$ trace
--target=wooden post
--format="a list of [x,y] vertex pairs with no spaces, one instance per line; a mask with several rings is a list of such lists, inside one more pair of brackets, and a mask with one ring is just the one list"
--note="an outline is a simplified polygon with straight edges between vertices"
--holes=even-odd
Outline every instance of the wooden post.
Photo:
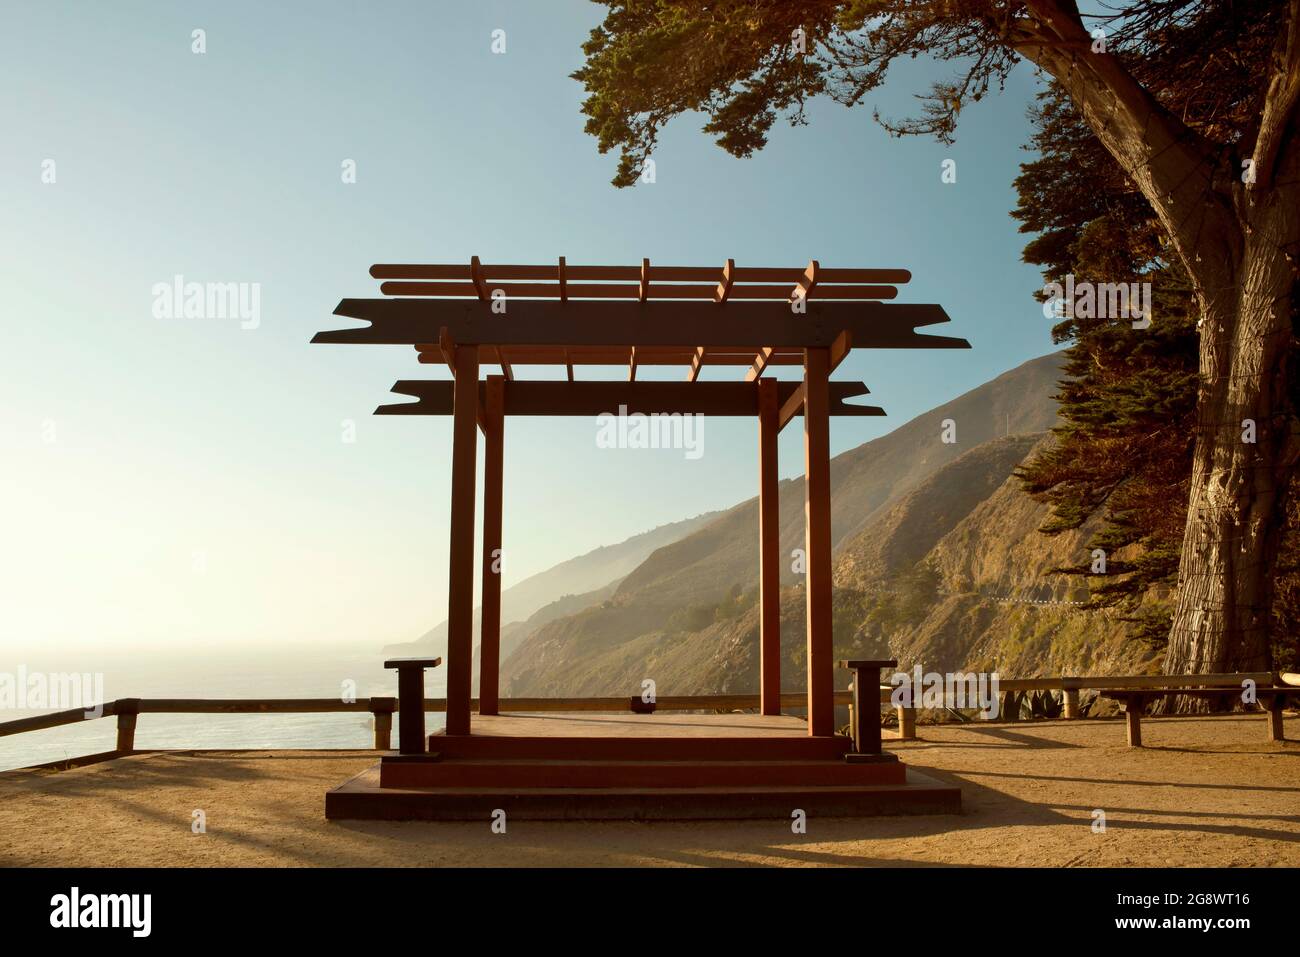
[[805,349],[804,384],[805,481],[807,645],[808,730],[811,737],[834,734],[832,600],[831,573],[832,566],[831,513],[829,463],[829,354],[826,348]]
[[880,754],[882,749],[882,738],[880,720],[878,670],[875,683],[870,681],[870,669],[859,669],[854,675],[852,688],[854,720],[851,725],[854,742],[854,751],[860,754]]
[[851,718],[850,724],[854,747],[853,752],[844,756],[847,762],[866,762],[897,759],[883,752],[880,714],[880,673],[883,667],[897,667],[897,661],[893,659],[882,659],[841,660],[838,667],[853,670]]
[[1127,742],[1130,747],[1142,747],[1141,726],[1141,718],[1145,702],[1144,696],[1137,694],[1126,697],[1125,704]]
[[1080,693],[1078,688],[1064,687],[1064,696],[1063,717],[1068,720],[1077,719],[1079,716],[1080,702]]
[[476,345],[453,346],[454,392],[448,609],[446,734],[469,734],[472,685],[473,611],[474,601],[474,529],[479,355]]
[[780,715],[781,668],[780,549],[779,535],[778,468],[779,399],[777,380],[761,378],[757,380],[758,396],[759,444],[760,661],[760,712],[764,715]]
[[916,708],[899,706],[896,709],[899,731],[899,739],[904,740],[916,740]]
[[483,550],[481,616],[479,700],[478,713],[488,715],[498,715],[501,611],[501,557],[503,498],[503,459],[505,380],[502,375],[487,376],[485,388],[484,438],[485,442],[482,546]]
[[141,700],[137,698],[117,699],[115,706],[115,710],[117,718],[116,741],[116,750],[129,752],[134,750],[134,739]]
[[[424,677],[422,668],[399,668],[398,673],[398,694],[401,705],[399,713],[399,747],[402,754],[422,754],[426,752],[423,701]],[[418,706],[411,702],[419,702]]]
[[374,724],[374,749],[384,751],[391,750],[391,737],[393,718],[393,713],[396,707],[396,700],[392,697],[372,697],[370,701]]
[[[387,659],[384,663],[385,669],[396,669],[398,673],[398,704],[399,752],[403,755],[421,755],[426,753],[424,706],[424,669],[440,666],[442,658],[411,658]],[[388,725],[391,730],[391,714]],[[378,739],[378,723],[375,734]]]
[[1283,714],[1286,698],[1286,694],[1274,694],[1267,700],[1268,718],[1268,741],[1273,742],[1280,742],[1284,740],[1284,727]]

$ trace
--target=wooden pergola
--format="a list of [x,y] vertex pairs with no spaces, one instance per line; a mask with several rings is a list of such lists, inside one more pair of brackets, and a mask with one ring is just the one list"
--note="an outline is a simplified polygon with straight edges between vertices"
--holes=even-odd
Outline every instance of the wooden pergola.
[[[467,735],[471,730],[476,430],[485,438],[479,713],[498,714],[501,585],[492,560],[502,546],[503,423],[506,415],[593,416],[609,412],[751,416],[759,422],[760,709],[764,715],[780,714],[780,577],[777,434],[798,415],[804,425],[807,607],[807,723],[810,736],[834,734],[829,417],[885,414],[879,407],[847,404],[845,400],[869,392],[861,382],[830,382],[830,376],[853,348],[970,348],[966,339],[918,334],[916,329],[949,321],[941,305],[891,303],[911,274],[905,269],[824,269],[814,260],[805,268],[713,267],[571,265],[484,265],[474,256],[468,264],[374,265],[370,271],[385,298],[343,299],[334,314],[366,321],[367,326],[317,333],[312,342],[414,345],[421,363],[447,365],[453,380],[399,380],[391,391],[418,401],[380,406],[376,414],[453,416],[447,667],[447,735]],[[682,366],[685,381],[637,381],[640,366]],[[565,381],[517,379],[518,368],[539,365],[565,367]],[[579,366],[623,366],[626,380],[578,380]],[[734,381],[699,381],[705,365],[745,371]],[[802,381],[779,381],[764,373],[778,366],[802,366]],[[497,365],[501,372],[479,380],[482,365]]]

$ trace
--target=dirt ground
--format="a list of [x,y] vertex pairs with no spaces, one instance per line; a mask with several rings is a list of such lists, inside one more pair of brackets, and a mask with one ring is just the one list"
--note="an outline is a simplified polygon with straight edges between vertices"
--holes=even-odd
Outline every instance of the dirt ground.
[[[367,752],[221,752],[141,755],[65,772],[0,773],[0,864],[80,866],[371,865],[452,866],[858,866],[862,865],[1159,866],[1300,865],[1300,717],[1287,718],[1285,744],[1265,743],[1265,719],[1259,716],[1144,720],[1145,749],[1126,748],[1122,722],[1101,720],[964,726],[921,726],[919,742],[890,743],[910,765],[963,788],[962,815],[808,820],[806,835],[794,835],[788,822],[620,823],[513,822],[504,835],[478,823],[327,822],[323,817],[324,792],[376,761]],[[193,810],[205,812],[207,833],[192,833]],[[1097,809],[1105,813],[1104,834],[1092,828]]]

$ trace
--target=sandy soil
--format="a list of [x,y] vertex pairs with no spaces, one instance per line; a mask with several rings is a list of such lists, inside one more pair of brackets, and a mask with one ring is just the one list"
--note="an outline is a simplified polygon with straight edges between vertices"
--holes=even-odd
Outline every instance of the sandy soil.
[[[1128,749],[1120,721],[1088,721],[919,728],[923,741],[892,744],[910,765],[962,786],[965,812],[958,816],[809,820],[807,835],[793,835],[785,821],[663,824],[514,822],[503,836],[484,824],[325,822],[323,793],[376,760],[366,752],[239,752],[142,755],[66,772],[0,773],[0,863],[10,865],[126,866],[177,865],[492,865],[497,866],[924,865],[1141,866],[1300,865],[1300,718],[1288,718],[1286,744],[1266,744],[1263,717],[1145,720],[1146,749]],[[192,810],[206,811],[207,834],[191,833]],[[1092,830],[1094,809],[1105,811],[1106,832]]]

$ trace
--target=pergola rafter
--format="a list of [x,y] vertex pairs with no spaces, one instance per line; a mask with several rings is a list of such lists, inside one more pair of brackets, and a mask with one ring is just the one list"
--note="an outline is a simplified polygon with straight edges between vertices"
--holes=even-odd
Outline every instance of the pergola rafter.
[[[805,439],[808,725],[811,736],[833,735],[829,419],[834,416],[881,416],[885,410],[845,401],[868,393],[864,383],[828,381],[852,348],[970,348],[966,339],[922,334],[916,330],[950,321],[941,305],[893,303],[899,286],[912,278],[908,270],[823,268],[815,259],[804,268],[743,267],[728,259],[723,267],[634,265],[622,266],[571,265],[561,256],[555,265],[486,265],[476,257],[462,264],[379,264],[369,270],[386,298],[343,299],[334,314],[364,321],[364,326],[320,332],[312,342],[389,344],[413,346],[421,363],[448,365],[452,381],[400,380],[391,391],[417,400],[379,406],[380,415],[451,415],[453,436],[448,631],[447,734],[470,733],[476,430],[485,437],[480,714],[496,714],[498,701],[501,527],[504,421],[506,415],[690,414],[755,416],[759,424],[759,488],[761,707],[764,714],[779,714],[780,686],[779,528],[776,435],[785,424],[802,415]],[[639,367],[684,366],[687,381],[637,381]],[[624,367],[627,380],[576,381],[576,367]],[[536,365],[564,366],[563,381],[521,380],[515,370]],[[744,381],[700,381],[705,361],[710,367],[746,369]],[[778,381],[765,375],[770,368],[797,365],[803,367],[802,381]],[[478,378],[482,363],[500,365],[503,375]]]

